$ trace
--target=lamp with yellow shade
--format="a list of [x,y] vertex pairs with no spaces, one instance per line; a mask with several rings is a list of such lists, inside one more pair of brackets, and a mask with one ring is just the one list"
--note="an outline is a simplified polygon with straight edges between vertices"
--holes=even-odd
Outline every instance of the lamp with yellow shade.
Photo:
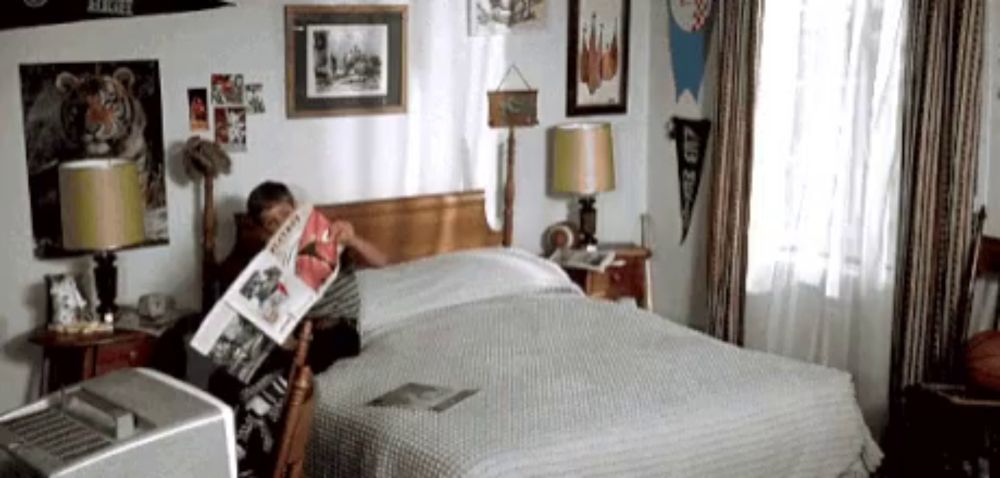
[[61,165],[59,171],[59,187],[63,236],[63,247],[68,250],[93,253],[96,265],[94,270],[95,286],[99,303],[97,309],[98,315],[106,322],[112,322],[116,311],[117,276],[115,251],[145,242],[144,217],[144,203],[140,190],[138,169],[134,162],[116,159],[91,159],[68,162]]
[[580,203],[580,214],[581,246],[590,247],[597,245],[596,232],[597,215],[595,206],[595,194],[615,190],[615,181],[614,150],[611,125],[607,123],[575,123],[554,127],[554,139],[552,171],[552,192],[577,196]]

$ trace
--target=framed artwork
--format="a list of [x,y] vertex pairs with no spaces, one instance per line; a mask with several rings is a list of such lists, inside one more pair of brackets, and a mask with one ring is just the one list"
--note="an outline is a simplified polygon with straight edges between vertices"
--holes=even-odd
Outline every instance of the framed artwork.
[[528,31],[544,29],[546,18],[546,0],[510,0],[506,2],[491,0],[468,0],[469,34],[475,36],[519,33],[523,31]]
[[287,116],[291,118],[374,114],[405,113],[407,93],[407,6],[403,5],[288,5],[286,9],[286,88]]
[[75,255],[62,247],[61,205],[59,195],[59,165],[73,160],[99,158],[119,158],[136,162],[139,173],[141,190],[145,200],[145,245],[168,244],[168,223],[160,75],[158,62],[153,60],[72,63],[20,64],[21,94],[35,257],[51,258]]
[[567,86],[567,116],[579,116],[605,114],[624,114],[627,110],[628,86],[629,32],[630,0],[570,0]]

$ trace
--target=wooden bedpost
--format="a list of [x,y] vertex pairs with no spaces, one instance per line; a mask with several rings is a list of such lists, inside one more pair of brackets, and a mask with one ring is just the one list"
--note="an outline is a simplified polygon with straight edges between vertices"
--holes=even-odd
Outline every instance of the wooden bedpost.
[[207,174],[203,180],[204,187],[203,232],[202,283],[202,312],[207,314],[213,306],[218,295],[217,286],[218,277],[217,270],[218,264],[215,250],[216,242],[216,231],[217,223],[214,202],[214,178]]
[[514,131],[514,127],[512,125],[509,129],[507,149],[505,186],[504,205],[503,247],[512,247],[513,223],[513,212],[515,192],[515,176],[514,172],[515,164],[515,154],[514,150],[516,146]]

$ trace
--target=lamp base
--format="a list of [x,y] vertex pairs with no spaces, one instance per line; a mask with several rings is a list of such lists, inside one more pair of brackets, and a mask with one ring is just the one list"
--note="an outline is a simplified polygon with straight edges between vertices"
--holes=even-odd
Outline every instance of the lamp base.
[[94,255],[94,260],[96,265],[94,271],[95,287],[98,300],[97,312],[100,319],[105,322],[111,323],[117,310],[117,305],[115,304],[117,291],[117,282],[116,255],[112,252],[108,251],[106,252],[100,252]]
[[597,213],[595,206],[595,198],[592,196],[579,197],[580,208],[579,215],[581,238],[580,247],[585,248],[597,245],[596,231]]

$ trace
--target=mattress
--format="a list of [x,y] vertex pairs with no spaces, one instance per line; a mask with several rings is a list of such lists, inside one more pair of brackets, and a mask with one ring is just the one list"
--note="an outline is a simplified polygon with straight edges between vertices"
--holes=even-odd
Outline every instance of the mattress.
[[[526,476],[819,477],[864,476],[877,467],[882,455],[861,418],[850,376],[836,370],[733,347],[633,307],[588,300],[571,287],[553,287],[558,280],[545,281],[496,282],[496,295],[425,305],[413,314],[398,313],[367,332],[360,356],[340,361],[316,379],[319,395],[306,466],[308,477],[491,477]],[[409,381],[478,390],[476,394],[440,413],[365,405],[371,400]]]

